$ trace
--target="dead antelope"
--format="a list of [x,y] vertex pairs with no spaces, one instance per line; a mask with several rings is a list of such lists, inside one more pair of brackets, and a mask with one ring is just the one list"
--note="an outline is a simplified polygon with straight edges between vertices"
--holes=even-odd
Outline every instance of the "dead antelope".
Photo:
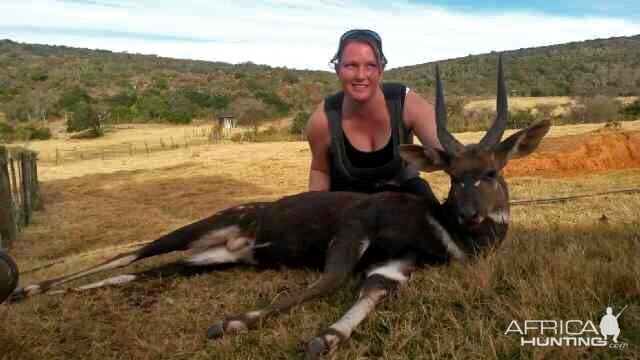
[[[48,291],[55,286],[102,271],[122,267],[145,258],[174,251],[190,250],[190,255],[180,261],[187,265],[204,265],[228,263],[324,268],[321,278],[301,293],[281,298],[264,308],[227,317],[209,328],[207,337],[214,338],[254,328],[261,319],[284,311],[307,300],[334,292],[352,273],[362,271],[365,277],[359,297],[345,315],[305,345],[306,357],[316,358],[333,351],[342,342],[346,341],[355,329],[383,298],[407,280],[415,269],[427,264],[441,263],[473,256],[485,249],[500,243],[505,238],[509,221],[508,188],[500,172],[509,159],[525,156],[533,152],[549,129],[549,122],[540,122],[516,133],[501,142],[508,116],[506,88],[500,60],[498,70],[497,115],[492,126],[478,144],[462,145],[447,131],[444,95],[439,73],[436,68],[436,103],[437,133],[443,149],[426,149],[416,145],[406,145],[401,148],[402,158],[426,172],[443,170],[452,178],[448,199],[441,205],[435,205],[416,195],[389,192],[370,195],[344,192],[307,192],[270,202],[252,203],[223,210],[210,217],[175,230],[136,251],[122,254],[102,264],[77,273],[45,281],[20,289],[13,294],[14,299]],[[78,288],[78,290],[125,282],[135,279],[137,274],[117,276]]]

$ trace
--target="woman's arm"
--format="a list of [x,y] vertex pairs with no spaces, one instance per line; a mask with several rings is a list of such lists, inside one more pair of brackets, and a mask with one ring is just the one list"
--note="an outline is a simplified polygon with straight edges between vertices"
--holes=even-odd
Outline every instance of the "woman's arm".
[[435,119],[435,111],[433,106],[418,94],[410,90],[406,95],[403,115],[405,124],[418,138],[423,145],[429,147],[442,148],[437,136],[437,129]]
[[324,111],[324,102],[322,102],[310,117],[306,130],[306,135],[309,143],[311,154],[311,161],[309,177],[309,191],[329,191],[331,182],[330,177],[329,153],[330,141],[330,135],[327,118]]

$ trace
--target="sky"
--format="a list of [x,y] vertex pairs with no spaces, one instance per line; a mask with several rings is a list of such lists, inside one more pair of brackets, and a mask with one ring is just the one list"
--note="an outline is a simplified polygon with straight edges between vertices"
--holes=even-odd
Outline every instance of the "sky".
[[384,52],[389,61],[388,68],[412,65],[475,54],[618,36],[640,35],[640,1],[599,1],[583,0],[530,1],[436,0],[432,1],[400,0],[381,1],[299,0],[170,0],[0,0],[0,38],[21,42],[58,45],[156,55],[168,57],[238,63],[245,62],[300,69],[329,70],[329,61],[336,50],[339,37],[344,31],[355,28],[365,28],[377,31],[382,36]]

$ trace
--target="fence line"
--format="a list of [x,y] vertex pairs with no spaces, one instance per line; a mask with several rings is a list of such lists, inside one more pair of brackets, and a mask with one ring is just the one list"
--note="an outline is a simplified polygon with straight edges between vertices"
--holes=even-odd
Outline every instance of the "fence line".
[[31,222],[32,211],[42,209],[37,173],[37,156],[35,152],[19,148],[7,148],[0,145],[0,248],[6,248],[12,246],[20,229]]
[[194,129],[190,135],[178,136],[163,137],[152,140],[143,140],[135,142],[126,142],[109,146],[101,147],[88,147],[56,148],[55,151],[46,156],[41,155],[39,161],[42,163],[61,165],[66,162],[70,162],[86,160],[117,158],[142,154],[149,156],[154,152],[183,148],[187,149],[191,146],[205,145],[217,143],[230,137],[226,131],[213,128],[209,129],[200,129]]

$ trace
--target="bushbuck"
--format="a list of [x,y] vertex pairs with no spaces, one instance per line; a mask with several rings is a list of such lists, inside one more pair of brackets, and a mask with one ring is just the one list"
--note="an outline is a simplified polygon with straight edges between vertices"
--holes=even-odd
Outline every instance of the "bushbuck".
[[[174,251],[189,251],[180,262],[192,266],[228,263],[240,263],[269,266],[280,265],[323,269],[320,279],[298,294],[282,297],[264,308],[227,317],[208,328],[207,337],[215,338],[255,328],[261,319],[284,311],[307,300],[334,292],[354,273],[362,273],[364,277],[361,291],[354,305],[336,322],[304,345],[306,358],[318,358],[336,349],[339,344],[347,340],[355,329],[384,297],[408,280],[414,270],[428,264],[441,264],[453,260],[472,257],[500,243],[505,238],[509,222],[509,194],[501,171],[510,159],[525,156],[533,152],[550,128],[549,121],[538,122],[501,141],[508,117],[507,92],[500,58],[498,62],[497,114],[492,125],[478,144],[463,145],[449,133],[446,127],[445,101],[439,72],[436,67],[436,114],[437,132],[442,148],[426,148],[416,145],[403,145],[400,149],[403,159],[426,172],[442,170],[450,176],[451,184],[446,201],[440,205],[414,194],[391,192],[368,194],[344,192],[306,192],[270,202],[259,202],[232,207],[169,233],[139,249],[119,255],[99,265],[77,273],[45,281],[18,290],[12,295],[13,300],[48,291],[52,287],[95,273],[125,266],[145,258]],[[74,289],[79,290],[126,282],[136,279],[137,273],[113,277]]]

